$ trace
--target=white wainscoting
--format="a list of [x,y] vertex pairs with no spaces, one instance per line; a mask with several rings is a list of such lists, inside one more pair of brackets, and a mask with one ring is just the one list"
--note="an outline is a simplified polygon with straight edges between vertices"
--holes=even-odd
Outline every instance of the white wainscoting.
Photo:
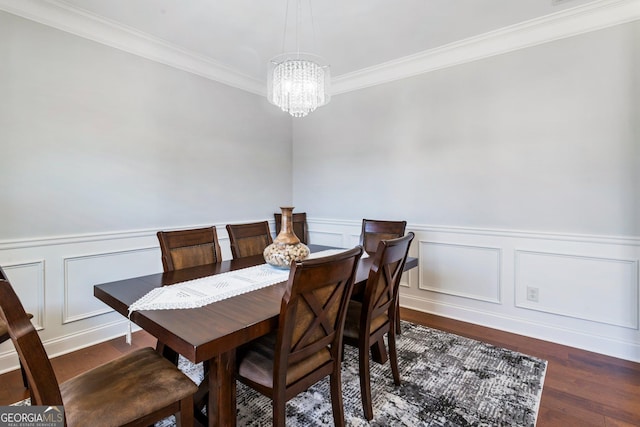
[[[401,289],[401,305],[409,308],[630,360],[640,361],[639,280],[640,238],[632,236],[597,236],[505,230],[480,229],[408,224],[407,229],[417,233],[409,254],[419,258],[419,267],[405,275]],[[321,234],[342,233],[345,244],[356,244],[361,225],[360,221],[349,221],[325,219],[309,219],[311,243]],[[537,301],[528,300],[528,288],[535,288]]]
[[[635,361],[640,361],[639,281],[640,237],[588,236],[501,230],[473,229],[409,224],[407,228],[417,234],[409,254],[419,259],[419,267],[404,275],[401,290],[401,305],[410,308]],[[155,230],[136,230],[101,234],[0,242],[0,261],[27,310],[34,314],[34,322],[51,357],[125,334],[127,321],[93,297],[93,285],[135,276],[160,272],[162,268]],[[310,243],[347,247],[358,245],[361,221],[308,218]],[[0,373],[17,368],[17,358],[11,344],[0,344]],[[216,224],[224,259],[231,258],[228,239],[224,224]],[[537,301],[528,300],[528,287],[537,289]],[[178,228],[194,228],[205,225],[186,225]]]

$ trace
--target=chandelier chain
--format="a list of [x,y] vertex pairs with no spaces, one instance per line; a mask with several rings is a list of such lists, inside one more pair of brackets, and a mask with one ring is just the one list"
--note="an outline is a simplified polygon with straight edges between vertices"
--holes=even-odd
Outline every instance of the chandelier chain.
[[312,0],[309,0],[309,7],[311,24],[312,36],[312,42],[313,50],[317,52],[317,44],[316,37],[315,24],[313,16]]
[[296,33],[295,39],[296,47],[296,51],[299,57],[300,51],[299,30],[301,26],[301,0],[297,0],[296,9]]
[[282,47],[281,52],[284,53],[286,48],[286,44],[287,26],[288,20],[289,4],[289,0],[287,0],[286,4],[285,13],[284,24],[284,28],[282,42]]

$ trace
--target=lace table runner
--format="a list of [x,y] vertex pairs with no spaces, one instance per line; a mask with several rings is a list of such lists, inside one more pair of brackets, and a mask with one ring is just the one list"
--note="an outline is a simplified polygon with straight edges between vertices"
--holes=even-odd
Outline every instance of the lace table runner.
[[[129,320],[133,311],[148,310],[179,309],[198,308],[212,303],[279,283],[287,280],[290,272],[288,269],[279,269],[266,264],[236,270],[161,287],[152,290],[130,305],[128,312]],[[309,258],[333,255],[345,250],[326,250],[313,253]],[[129,322],[129,328],[126,339],[127,343],[131,343],[131,322]]]
[[[177,309],[198,308],[222,300],[279,283],[287,280],[289,276],[289,270],[278,269],[265,264],[196,279],[154,289],[130,305],[128,314],[130,318],[133,311],[148,310]],[[129,321],[129,331],[127,335],[127,342],[130,343],[131,325]]]

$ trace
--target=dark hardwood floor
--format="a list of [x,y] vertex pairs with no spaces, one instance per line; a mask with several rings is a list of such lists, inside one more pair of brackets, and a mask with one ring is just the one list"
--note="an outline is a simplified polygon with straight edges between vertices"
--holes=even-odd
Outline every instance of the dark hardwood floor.
[[[618,427],[640,426],[640,364],[601,355],[569,347],[415,311],[402,309],[402,319],[418,323],[542,358],[549,361],[538,418],[538,426],[584,427],[589,426]],[[97,365],[140,347],[155,345],[155,339],[144,332],[138,332],[133,334],[133,346],[127,345],[122,337],[54,358],[52,362],[59,380],[63,381]],[[18,370],[0,375],[0,405],[7,405],[28,397],[28,392],[23,388],[20,374]]]

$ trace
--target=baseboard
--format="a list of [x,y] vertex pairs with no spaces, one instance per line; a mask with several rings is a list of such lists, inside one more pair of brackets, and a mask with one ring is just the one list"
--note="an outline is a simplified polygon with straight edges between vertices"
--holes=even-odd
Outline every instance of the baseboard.
[[561,327],[556,324],[549,324],[537,322],[521,318],[506,316],[501,314],[476,310],[467,307],[445,304],[429,299],[403,295],[401,299],[401,307],[486,327],[572,347],[605,355],[640,363],[640,345],[636,342],[617,340],[602,336],[597,336],[580,331]]

